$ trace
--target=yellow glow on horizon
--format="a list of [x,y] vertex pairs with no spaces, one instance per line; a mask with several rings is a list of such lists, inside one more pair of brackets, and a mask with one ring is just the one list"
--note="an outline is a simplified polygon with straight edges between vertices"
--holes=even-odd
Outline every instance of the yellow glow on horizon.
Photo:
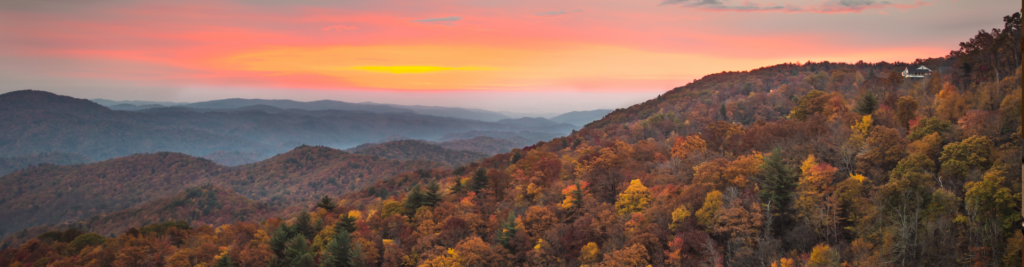
[[477,67],[451,67],[429,66],[357,66],[350,69],[374,72],[399,74],[414,73],[422,73],[444,71],[450,71],[459,70],[463,71],[486,70],[491,68]]
[[[708,74],[708,69],[742,71],[785,62],[801,62],[808,59],[774,58],[753,58],[725,57],[705,54],[664,51],[650,51],[618,46],[581,43],[560,43],[513,47],[470,45],[458,46],[406,45],[282,47],[255,49],[217,58],[210,62],[216,69],[262,73],[266,75],[318,75],[335,79],[334,87],[345,87],[414,90],[526,90],[549,88],[600,90],[636,90],[644,88],[658,88],[664,90],[683,85],[692,79]],[[905,48],[874,52],[882,54],[906,52]]]

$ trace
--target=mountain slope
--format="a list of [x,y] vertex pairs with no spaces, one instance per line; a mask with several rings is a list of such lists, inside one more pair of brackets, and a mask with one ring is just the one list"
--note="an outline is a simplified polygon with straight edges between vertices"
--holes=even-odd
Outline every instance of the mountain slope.
[[0,176],[34,165],[44,164],[63,165],[70,165],[88,163],[92,162],[92,159],[84,155],[71,153],[54,152],[6,158],[0,158]]
[[122,233],[133,227],[146,230],[143,226],[171,221],[179,221],[187,225],[220,225],[246,221],[255,222],[266,219],[275,214],[279,211],[261,203],[253,201],[231,191],[207,184],[187,188],[170,196],[153,200],[140,205],[122,210],[96,215],[82,220],[52,225],[32,227],[5,237],[0,242],[0,248],[20,243],[49,231],[60,231],[70,228],[74,228],[106,236]]
[[479,136],[469,139],[459,139],[447,141],[439,143],[440,146],[451,150],[459,150],[472,151],[491,155],[509,152],[514,149],[526,146],[528,144],[506,139],[500,139],[487,136]]
[[0,221],[0,232],[9,233],[28,227],[83,219],[95,215],[127,208],[159,198],[165,197],[187,187],[211,174],[219,173],[223,168],[210,161],[178,153],[161,152],[152,154],[141,154],[108,160],[90,164],[69,166],[45,165],[21,170],[0,177],[0,217],[7,218]]
[[574,125],[582,127],[589,123],[594,121],[599,120],[612,111],[613,110],[601,109],[596,110],[586,111],[574,111],[566,113],[553,117],[549,118],[549,120],[559,123],[565,123]]
[[472,151],[448,149],[440,145],[430,143],[420,140],[399,140],[376,144],[364,144],[348,150],[356,154],[373,155],[385,158],[407,161],[408,160],[415,160],[430,161],[448,164],[450,166],[456,166],[491,156],[490,155]]

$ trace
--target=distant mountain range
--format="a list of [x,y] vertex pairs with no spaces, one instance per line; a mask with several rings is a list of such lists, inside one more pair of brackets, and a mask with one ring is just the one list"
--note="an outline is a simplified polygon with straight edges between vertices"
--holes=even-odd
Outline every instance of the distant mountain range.
[[[529,117],[528,113],[497,112],[478,109],[413,105],[380,104],[371,102],[357,103],[329,100],[304,102],[289,100],[271,100],[234,98],[193,103],[141,101],[117,101],[102,99],[92,99],[92,101],[114,110],[135,111],[158,108],[177,107],[184,107],[198,109],[236,109],[254,106],[266,106],[280,109],[321,110],[333,110],[364,111],[378,113],[407,113],[493,122],[508,119]],[[565,123],[581,127],[590,122],[600,119],[612,111],[607,109],[600,109],[588,111],[575,111],[557,115],[542,115],[552,121],[558,123]]]
[[570,112],[553,117],[549,118],[549,120],[558,123],[564,123],[571,124],[577,126],[582,127],[590,123],[602,119],[606,115],[607,115],[614,110],[601,109],[596,110],[586,111],[576,111]]
[[327,100],[304,102],[290,100],[234,99],[227,99],[193,103],[154,102],[138,101],[113,101],[102,99],[96,99],[95,101],[114,110],[123,110],[136,111],[154,108],[175,107],[184,107],[198,109],[235,109],[253,106],[267,106],[282,109],[296,109],[313,111],[320,110],[330,110],[361,111],[377,113],[412,113],[426,115],[492,122],[510,118],[500,113],[485,110],[445,107],[421,106],[415,105],[411,106],[373,103],[352,103],[339,101]]
[[[59,152],[80,154],[96,160],[161,151],[179,152],[195,156],[208,156],[228,166],[254,162],[303,144],[348,148],[362,144],[378,142],[389,136],[436,141],[448,141],[486,136],[511,140],[516,143],[527,144],[564,135],[579,127],[565,123],[558,123],[542,118],[503,119],[493,122],[427,115],[407,111],[393,106],[373,104],[355,104],[333,101],[301,102],[282,100],[251,100],[233,99],[189,104],[183,106],[152,108],[136,111],[113,110],[90,101],[40,91],[25,90],[0,94],[0,124],[5,125],[0,131],[0,157],[14,157],[51,152]],[[337,110],[344,107],[361,108],[365,110]],[[413,107],[420,110],[436,109],[432,107]],[[459,109],[440,110],[451,113]],[[370,108],[380,112],[365,111]]]

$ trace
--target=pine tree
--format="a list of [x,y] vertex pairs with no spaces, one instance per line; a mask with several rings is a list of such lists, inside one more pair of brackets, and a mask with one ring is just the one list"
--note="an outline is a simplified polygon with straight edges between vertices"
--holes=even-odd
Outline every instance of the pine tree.
[[352,261],[353,260],[351,242],[349,232],[342,229],[335,234],[334,238],[327,246],[321,259],[321,267],[349,267],[353,266]]
[[876,97],[870,92],[866,92],[862,97],[860,101],[858,101],[858,105],[855,109],[855,113],[856,112],[862,115],[870,115],[876,110],[878,106],[878,102]]
[[506,220],[501,223],[501,227],[498,229],[497,238],[499,243],[512,251],[512,248],[509,241],[516,235],[515,211],[510,211]]
[[307,241],[302,235],[297,235],[288,241],[288,245],[284,252],[283,263],[287,264],[291,266],[304,266],[302,265],[298,265],[303,263],[302,258],[307,255],[310,255],[309,249]]
[[311,239],[315,236],[316,232],[311,224],[311,217],[309,213],[303,211],[298,217],[294,225],[295,231],[307,239]]
[[217,267],[231,267],[233,266],[229,255],[225,255],[219,259],[214,266]]
[[472,178],[469,188],[472,191],[477,192],[482,189],[485,188],[488,182],[488,178],[486,174],[486,169],[482,168],[478,168],[475,172]]
[[452,185],[449,190],[454,194],[461,192],[464,187],[459,179],[455,179],[453,187]]
[[761,173],[760,196],[762,203],[766,204],[772,213],[781,223],[773,226],[781,226],[786,222],[789,217],[788,211],[793,196],[792,192],[796,189],[797,179],[791,166],[786,165],[782,161],[782,150],[776,147],[772,152],[764,161],[761,167]]
[[[522,157],[520,151],[518,149],[514,151],[512,156],[510,158],[510,164],[516,164]],[[564,139],[563,140],[564,142]]]
[[315,262],[313,257],[310,253],[306,252],[308,253],[303,254],[293,262],[291,266],[294,267],[316,267]]
[[316,205],[321,208],[325,209],[329,211],[333,211],[337,206],[337,205],[328,195],[324,195]]
[[288,224],[282,223],[274,232],[269,242],[272,250],[276,253],[278,257],[283,257],[283,253],[287,245],[287,243],[291,238],[290,231]]
[[426,193],[424,195],[424,205],[433,207],[438,202],[440,202],[441,198],[439,194],[440,186],[438,183],[432,181],[432,182],[428,184]]
[[411,218],[419,207],[422,206],[425,201],[425,197],[420,191],[419,185],[415,185],[409,194],[404,204],[404,214]]
[[350,233],[356,231],[355,221],[357,219],[346,214],[339,217],[339,220],[335,223],[334,228],[337,232],[340,229],[344,229],[345,231]]

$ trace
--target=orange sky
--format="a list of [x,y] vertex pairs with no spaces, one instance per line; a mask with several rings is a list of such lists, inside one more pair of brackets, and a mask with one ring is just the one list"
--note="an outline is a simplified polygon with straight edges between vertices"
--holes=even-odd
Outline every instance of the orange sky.
[[[58,1],[12,0],[0,3],[0,63],[0,92],[32,88],[86,98],[164,101],[198,101],[229,97],[309,100],[324,99],[481,108],[539,113],[628,106],[710,73],[745,70],[786,62],[825,61],[911,61],[917,58],[943,56],[979,29],[1001,27],[1001,17],[1020,10],[1020,1],[872,1],[868,0],[784,1],[671,0],[667,1],[491,1],[336,1],[314,0],[282,1],[261,0],[165,1],[113,0]],[[577,99],[540,100],[552,95]]]

